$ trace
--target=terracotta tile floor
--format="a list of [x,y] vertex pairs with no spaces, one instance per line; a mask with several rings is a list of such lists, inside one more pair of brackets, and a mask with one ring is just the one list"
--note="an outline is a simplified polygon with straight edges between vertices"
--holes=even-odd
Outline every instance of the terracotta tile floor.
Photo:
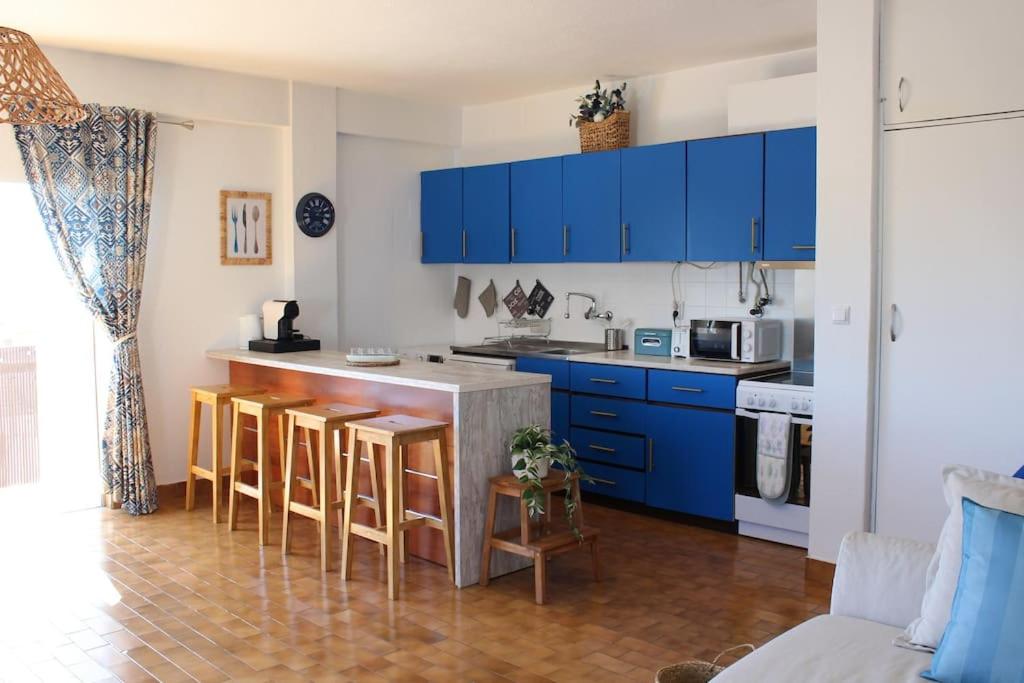
[[[322,579],[318,566],[315,524],[298,517],[293,555],[283,559],[277,546],[258,550],[254,505],[243,505],[239,532],[211,524],[207,500],[193,513],[183,513],[181,496],[164,493],[160,512],[144,518],[98,509],[45,518],[31,514],[4,515],[0,565],[0,681],[42,680],[283,681],[293,680],[514,681],[652,681],[657,667],[694,657],[709,658],[728,646],[746,642],[759,644],[827,608],[830,572],[807,566],[799,550],[588,504],[588,520],[601,528],[605,581],[592,583],[587,553],[572,553],[555,559],[550,570],[550,605],[534,605],[530,570],[496,580],[488,588],[452,589],[443,568],[414,559],[404,569],[403,600],[390,605],[385,598],[384,565],[368,542],[357,540],[355,579],[344,585],[335,571]],[[274,529],[279,532],[281,515],[275,510]]]

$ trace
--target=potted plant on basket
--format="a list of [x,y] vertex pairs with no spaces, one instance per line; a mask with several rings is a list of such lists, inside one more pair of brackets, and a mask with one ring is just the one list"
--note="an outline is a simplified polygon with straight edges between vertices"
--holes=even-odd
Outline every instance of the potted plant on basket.
[[630,138],[629,127],[630,112],[626,110],[623,93],[628,85],[624,82],[621,86],[610,91],[602,88],[598,79],[592,91],[577,98],[578,113],[570,115],[570,125],[579,129],[581,151],[586,152],[610,150],[628,147]]
[[519,429],[513,434],[509,446],[514,476],[522,483],[528,485],[523,495],[530,517],[536,517],[545,514],[545,497],[541,483],[549,474],[551,465],[555,463],[564,474],[563,485],[565,514],[574,535],[578,538],[582,538],[581,533],[576,524],[577,501],[573,493],[572,483],[575,474],[584,480],[589,479],[578,463],[575,451],[567,441],[557,445],[551,443],[551,431],[539,425],[531,425]]

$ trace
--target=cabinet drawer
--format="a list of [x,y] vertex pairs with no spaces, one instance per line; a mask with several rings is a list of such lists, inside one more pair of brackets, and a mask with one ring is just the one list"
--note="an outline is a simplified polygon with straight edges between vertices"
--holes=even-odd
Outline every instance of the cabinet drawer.
[[645,495],[645,476],[643,472],[632,471],[613,466],[587,462],[583,464],[584,472],[591,477],[593,481],[581,480],[581,489],[589,492],[637,502],[643,502]]
[[571,385],[572,391],[605,395],[625,398],[644,399],[646,394],[645,379],[646,371],[642,368],[627,367],[597,364],[577,363],[571,363]]
[[648,373],[648,395],[650,401],[729,409],[734,409],[735,403],[736,379],[732,376],[660,370],[653,370]]
[[522,357],[516,357],[516,371],[551,375],[551,385],[552,389],[568,390],[570,385],[569,374],[569,361],[544,358]]
[[580,458],[587,460],[640,469],[644,469],[645,438],[638,436],[630,436],[575,427],[571,431],[571,437],[570,441]]
[[573,395],[571,403],[571,421],[573,425],[636,434],[644,434],[645,404],[629,401],[590,396]]

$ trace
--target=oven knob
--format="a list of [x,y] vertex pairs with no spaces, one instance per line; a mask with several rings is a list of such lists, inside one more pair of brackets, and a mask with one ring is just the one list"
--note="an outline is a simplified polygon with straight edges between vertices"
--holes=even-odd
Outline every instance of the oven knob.
[[777,401],[773,398],[769,400],[768,406],[771,408],[775,408],[777,404]]
[[758,400],[758,406],[760,407],[764,407],[765,405],[765,399],[762,398]]
[[752,396],[748,396],[747,399],[747,405],[752,406],[755,404],[755,398]]
[[810,404],[808,401],[804,401],[801,407],[804,411],[808,411],[810,408]]
[[800,409],[800,405],[799,401],[794,399],[791,404],[791,409],[795,411]]

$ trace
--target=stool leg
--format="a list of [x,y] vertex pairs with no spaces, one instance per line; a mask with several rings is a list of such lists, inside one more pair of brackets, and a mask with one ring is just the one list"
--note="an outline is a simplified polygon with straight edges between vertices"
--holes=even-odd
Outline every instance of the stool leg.
[[192,468],[197,465],[199,442],[202,405],[192,394],[189,428],[189,442],[185,508],[188,512],[194,509],[195,499],[195,484],[196,476]]
[[406,499],[407,479],[405,471],[408,460],[408,445],[400,445],[397,450],[396,454],[398,458],[397,469],[399,478],[398,481],[398,508],[399,512],[398,523],[400,527],[398,539],[399,543],[398,548],[398,554],[400,563],[405,564],[408,558],[407,551],[407,541],[408,531],[400,528],[402,524],[406,519]]
[[386,518],[387,552],[388,600],[397,600],[399,595],[399,548],[400,524],[399,507],[401,481],[399,445],[397,439],[392,438],[390,443],[385,446],[386,480]]
[[[342,471],[346,464],[345,455],[345,451],[342,447],[342,443],[347,443],[347,439],[343,440],[344,429],[334,429],[332,435],[335,451],[335,467],[334,471],[335,485],[335,501],[344,502],[344,487]],[[338,508],[338,525],[339,541],[341,537],[344,510],[343,506]]]
[[453,584],[455,579],[454,541],[452,501],[449,494],[450,476],[445,432],[442,428],[438,433],[436,438],[433,442],[435,466],[437,477],[438,492],[443,530],[443,537],[449,576]]
[[[259,534],[259,546],[265,546],[269,544],[269,527],[271,502],[270,497],[270,480],[271,482],[269,443],[269,415],[267,410],[262,410],[257,419],[258,442],[257,463],[258,493],[259,491],[258,506],[259,520],[258,524]],[[280,435],[283,439],[283,430],[279,429]]]
[[543,553],[537,553],[534,557],[535,589],[535,603],[542,606],[545,602],[546,594],[547,572],[546,568],[547,564],[547,559]]
[[[380,488],[379,459],[378,454],[380,447],[375,444],[367,443],[367,456],[369,461],[370,471],[371,495],[373,499],[373,508],[375,525],[379,528],[384,524]],[[386,549],[384,545],[378,543],[378,551],[381,557],[385,557]],[[355,488],[358,492],[358,481]]]
[[221,521],[220,515],[222,492],[222,471],[223,467],[221,422],[223,415],[223,403],[218,401],[212,407],[211,430],[211,461],[213,477],[212,486],[212,514],[215,525]]
[[483,547],[479,582],[481,586],[487,586],[489,582],[489,570],[491,558],[491,540],[493,536],[496,512],[497,498],[497,487],[491,483],[489,490],[489,495],[487,511],[485,521]]
[[530,519],[528,506],[525,498],[521,497],[519,500],[520,514],[520,540],[522,545],[526,545],[529,543],[530,527]]
[[283,456],[285,484],[284,489],[282,527],[282,554],[290,553],[291,530],[290,525],[290,506],[293,495],[295,480],[294,462],[295,458],[295,441],[294,436],[296,419],[295,415],[288,415],[288,434],[286,450]]
[[330,571],[332,561],[331,550],[333,535],[330,525],[330,515],[332,503],[332,497],[330,493],[333,476],[334,455],[333,450],[333,440],[328,437],[327,430],[324,426],[319,429],[320,475],[319,479],[320,487],[319,502],[321,517],[320,533],[321,549],[321,568],[323,573]]
[[[307,468],[312,486],[312,496],[313,506],[319,506],[317,479],[317,470],[315,462],[313,441],[311,437],[311,432],[309,428],[303,428],[303,434],[306,444]],[[321,454],[325,452],[321,442],[320,449]]]
[[358,477],[359,454],[357,444],[357,429],[348,429],[348,459],[346,469],[346,477],[344,497],[344,511],[341,528],[341,543],[342,547],[341,574],[342,580],[347,580],[351,577],[352,561],[351,525],[355,506],[355,500],[357,487],[355,483]]
[[239,495],[235,487],[240,474],[241,459],[240,454],[242,430],[241,417],[238,404],[233,402],[232,409],[231,471],[229,482],[229,529],[233,531],[237,529]]

